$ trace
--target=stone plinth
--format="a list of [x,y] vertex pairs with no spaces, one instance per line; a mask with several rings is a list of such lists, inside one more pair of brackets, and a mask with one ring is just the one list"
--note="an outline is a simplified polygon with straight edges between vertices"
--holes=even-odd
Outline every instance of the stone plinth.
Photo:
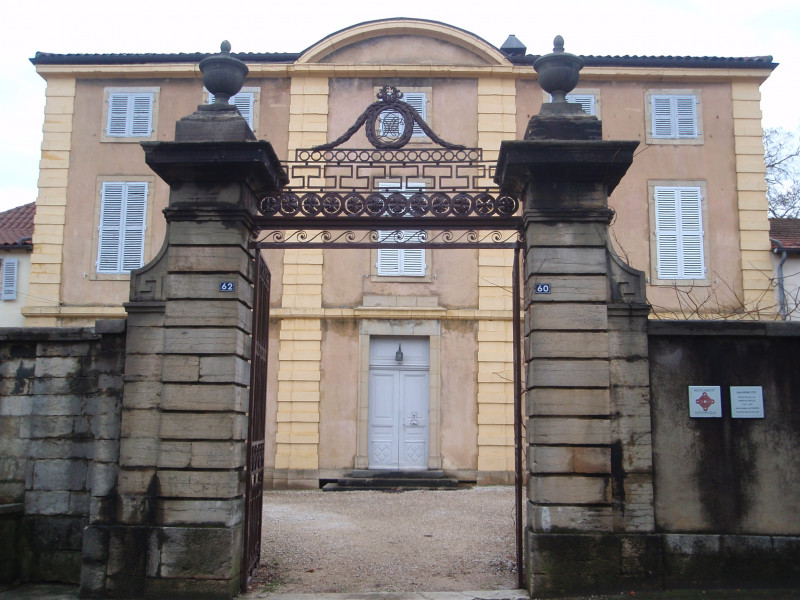
[[658,550],[658,541],[632,534],[653,533],[652,462],[650,455],[646,320],[649,308],[645,303],[643,274],[622,263],[609,244],[608,228],[614,213],[608,206],[608,197],[629,168],[637,142],[601,140],[599,121],[572,111],[549,110],[531,119],[525,140],[502,142],[495,180],[505,189],[524,195],[525,263],[525,317],[524,334],[529,485],[528,489],[527,570],[530,591],[540,597],[620,589],[628,582],[646,583]]

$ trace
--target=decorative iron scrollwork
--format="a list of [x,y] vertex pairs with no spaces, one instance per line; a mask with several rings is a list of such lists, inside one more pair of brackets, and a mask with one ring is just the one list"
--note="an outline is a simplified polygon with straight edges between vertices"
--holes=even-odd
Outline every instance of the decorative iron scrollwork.
[[460,217],[512,217],[519,209],[519,200],[514,196],[502,193],[495,196],[486,191],[449,193],[440,191],[428,193],[421,191],[413,193],[389,192],[375,192],[363,194],[358,192],[320,192],[310,191],[300,195],[292,190],[268,195],[259,201],[258,210],[266,217],[294,217],[300,215],[308,217],[399,217],[403,216],[420,217],[430,216],[437,217],[455,216]]
[[312,147],[311,151],[321,151],[333,149],[347,141],[364,125],[367,139],[376,149],[389,150],[402,148],[410,141],[415,123],[430,140],[446,149],[463,150],[464,146],[447,142],[435,134],[414,108],[409,104],[402,101],[403,93],[394,86],[384,85],[377,95],[378,101],[373,103],[361,114],[353,125],[341,136],[332,142]]
[[517,248],[523,243],[522,234],[517,230],[492,230],[488,231],[470,230],[453,231],[448,229],[429,231],[415,231],[411,236],[409,231],[365,229],[367,230],[345,230],[341,231],[317,230],[310,232],[306,230],[269,230],[261,232],[254,238],[252,246],[258,248],[308,248],[312,247],[333,248],[400,248],[404,247],[425,248],[472,249],[481,247],[504,248]]

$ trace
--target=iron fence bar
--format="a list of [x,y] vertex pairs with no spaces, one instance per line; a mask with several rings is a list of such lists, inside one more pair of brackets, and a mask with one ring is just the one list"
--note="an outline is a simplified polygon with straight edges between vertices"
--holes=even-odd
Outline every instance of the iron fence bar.
[[522,497],[523,490],[522,451],[522,380],[521,375],[520,288],[520,248],[518,245],[514,251],[514,256],[512,272],[512,313],[512,322],[514,406],[515,471],[515,498],[516,520],[515,524],[517,573],[518,577],[518,588],[522,590],[525,586],[523,539],[523,517],[522,510],[523,506]]

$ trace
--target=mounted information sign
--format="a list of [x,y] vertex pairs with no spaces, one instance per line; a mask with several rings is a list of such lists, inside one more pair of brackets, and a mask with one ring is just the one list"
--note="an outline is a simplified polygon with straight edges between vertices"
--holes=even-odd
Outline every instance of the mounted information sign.
[[548,283],[538,283],[535,287],[535,294],[551,294],[551,285]]
[[235,292],[235,282],[229,281],[224,281],[219,283],[219,292]]
[[689,403],[690,417],[697,418],[705,418],[722,417],[722,413],[721,390],[720,386],[689,386]]
[[731,386],[730,390],[731,400],[731,418],[764,418],[763,388],[760,386]]

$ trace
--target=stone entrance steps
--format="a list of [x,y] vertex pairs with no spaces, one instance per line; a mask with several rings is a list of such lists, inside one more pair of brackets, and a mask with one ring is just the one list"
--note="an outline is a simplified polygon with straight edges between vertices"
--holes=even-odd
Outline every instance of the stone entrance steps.
[[428,489],[444,490],[449,489],[457,489],[459,484],[458,479],[451,477],[446,477],[442,470],[414,471],[407,471],[355,470],[346,476],[339,479],[335,482],[325,484],[322,489],[327,492],[340,491],[372,490],[387,491],[394,491]]

